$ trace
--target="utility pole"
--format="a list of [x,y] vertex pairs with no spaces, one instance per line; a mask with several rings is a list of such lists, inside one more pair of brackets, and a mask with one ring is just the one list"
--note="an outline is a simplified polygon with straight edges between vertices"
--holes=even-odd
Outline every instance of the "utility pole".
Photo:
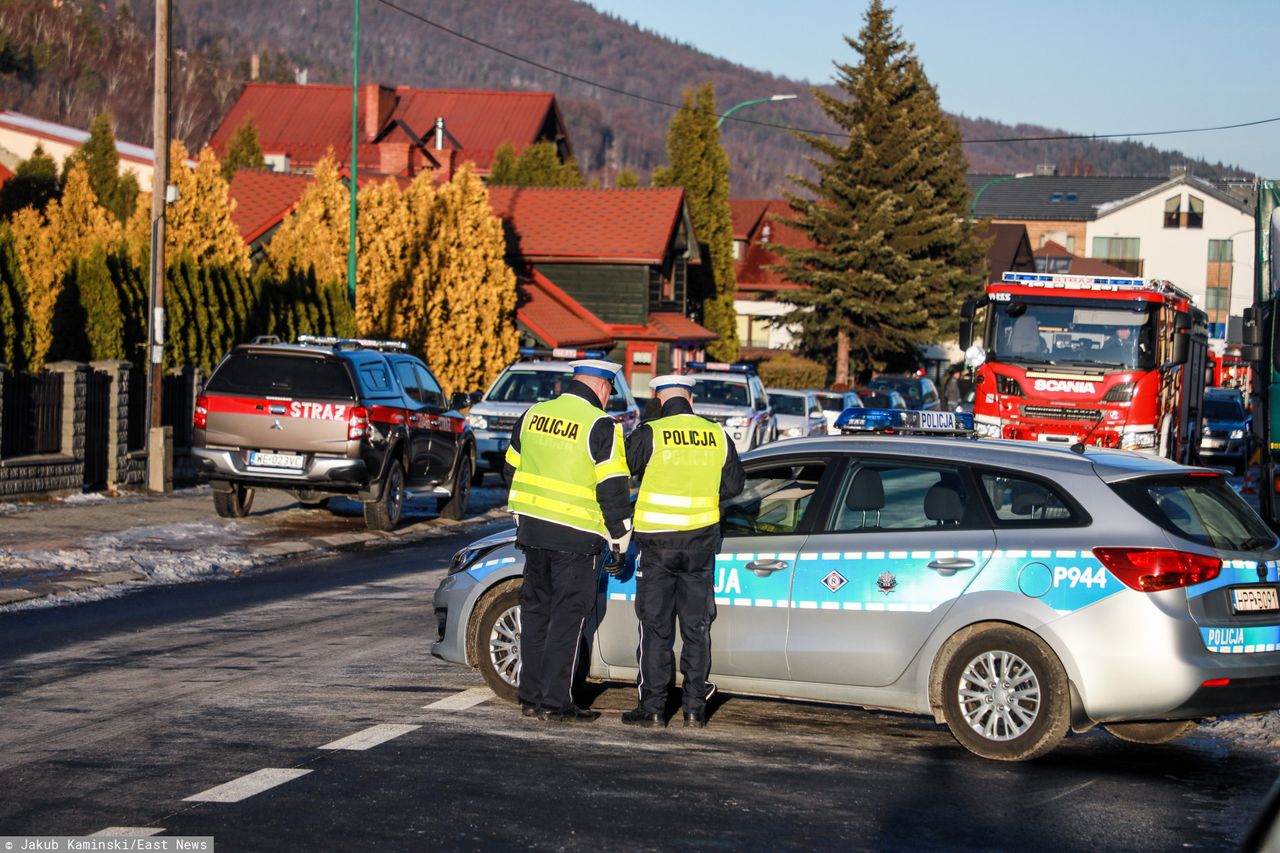
[[156,0],[154,88],[153,115],[153,162],[151,219],[150,308],[148,319],[147,371],[149,383],[147,414],[147,484],[150,491],[164,491],[166,479],[171,482],[171,448],[161,429],[163,348],[165,337],[164,318],[165,250],[165,217],[169,183],[170,43],[170,0]]

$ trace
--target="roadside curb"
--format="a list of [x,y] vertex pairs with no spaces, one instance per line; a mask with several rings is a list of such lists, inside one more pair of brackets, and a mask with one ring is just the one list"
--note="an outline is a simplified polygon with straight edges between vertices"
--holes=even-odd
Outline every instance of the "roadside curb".
[[[341,533],[305,539],[282,541],[260,546],[246,548],[245,555],[260,561],[263,566],[285,559],[332,553],[371,550],[457,535],[471,528],[510,518],[510,514],[505,508],[496,508],[459,521],[437,518],[388,532]],[[148,585],[153,579],[140,569],[73,575],[63,579],[26,587],[0,588],[0,607],[38,599],[54,598],[90,589],[116,585]]]

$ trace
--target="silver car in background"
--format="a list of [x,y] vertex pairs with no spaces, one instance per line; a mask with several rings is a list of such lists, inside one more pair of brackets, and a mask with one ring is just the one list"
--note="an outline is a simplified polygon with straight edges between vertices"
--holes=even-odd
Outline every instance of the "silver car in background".
[[[1280,554],[1275,537],[1218,472],[1124,452],[962,438],[850,435],[778,442],[744,455],[746,490],[722,506],[723,547],[715,562],[712,680],[726,692],[890,709],[931,716],[971,752],[994,760],[1025,760],[1047,753],[1067,735],[1101,724],[1121,739],[1158,744],[1187,734],[1201,717],[1280,708]],[[519,592],[523,559],[508,531],[460,550],[434,598],[438,657],[477,668],[495,692],[512,699],[519,674]],[[630,683],[637,675],[634,565],[615,576],[602,576],[585,668],[589,678]]]
[[774,409],[777,425],[779,439],[827,435],[827,421],[815,395],[811,392],[799,390],[770,388],[766,390]]

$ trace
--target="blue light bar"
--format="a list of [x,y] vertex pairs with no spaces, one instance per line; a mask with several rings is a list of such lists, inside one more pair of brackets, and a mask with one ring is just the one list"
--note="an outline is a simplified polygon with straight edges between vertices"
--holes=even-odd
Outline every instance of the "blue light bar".
[[973,436],[973,415],[968,413],[851,407],[844,410],[836,419],[835,427],[845,434],[904,434]]
[[1143,288],[1148,286],[1144,279],[1131,277],[1110,277],[1064,274],[1005,272],[1002,276],[1002,282],[1029,285],[1052,285],[1060,287],[1073,287],[1097,285],[1104,285],[1110,287]]
[[522,347],[517,350],[519,355],[526,358],[545,358],[570,360],[575,359],[599,359],[604,358],[606,354],[604,351],[575,349],[571,348],[554,348]]
[[748,374],[755,374],[755,367],[748,363],[740,362],[731,364],[720,362],[689,361],[684,364],[687,370],[717,372],[734,372]]

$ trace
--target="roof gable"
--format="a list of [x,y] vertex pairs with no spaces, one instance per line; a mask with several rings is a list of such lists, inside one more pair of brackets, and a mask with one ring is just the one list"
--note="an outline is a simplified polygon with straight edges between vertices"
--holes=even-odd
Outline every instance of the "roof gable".
[[1244,213],[1251,213],[1251,209],[1247,201],[1225,192],[1206,180],[1190,175],[1185,174],[1175,176],[1132,196],[1099,205],[1098,217],[1104,216],[1151,199],[1163,197],[1172,191],[1185,186],[1191,191],[1206,195]]
[[688,228],[690,245],[694,239],[687,221],[683,188],[601,189],[497,186],[488,188],[492,212],[503,220],[508,246],[508,256],[532,260],[574,260],[601,263],[663,263],[681,226]]

